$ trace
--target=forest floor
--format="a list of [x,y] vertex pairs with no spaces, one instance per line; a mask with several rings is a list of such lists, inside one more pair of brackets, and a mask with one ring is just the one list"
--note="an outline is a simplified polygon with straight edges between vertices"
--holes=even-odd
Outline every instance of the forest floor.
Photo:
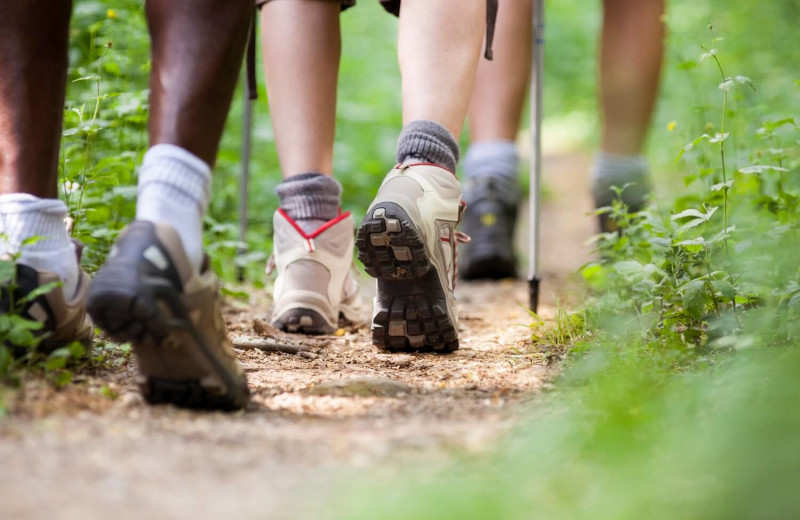
[[[280,342],[309,347],[301,355],[245,350],[236,351],[247,371],[253,399],[247,411],[234,414],[189,412],[170,407],[147,407],[136,392],[134,356],[77,370],[74,382],[59,390],[40,378],[28,378],[7,403],[11,417],[0,421],[0,519],[186,518],[325,518],[325,503],[338,494],[347,474],[365,474],[391,465],[417,460],[429,462],[432,467],[456,453],[485,450],[509,430],[557,369],[558,352],[541,345],[532,346],[526,282],[508,281],[497,283],[460,284],[457,291],[461,318],[461,350],[446,356],[382,353],[370,344],[368,326],[338,332],[342,335],[309,339],[277,334],[268,326],[269,300],[265,294],[253,295],[250,302],[231,301],[226,310],[231,337],[235,339],[275,335]],[[546,157],[548,199],[543,208],[543,296],[541,317],[553,320],[558,300],[574,294],[574,272],[590,257],[585,242],[594,232],[586,174],[589,160],[581,155]]]

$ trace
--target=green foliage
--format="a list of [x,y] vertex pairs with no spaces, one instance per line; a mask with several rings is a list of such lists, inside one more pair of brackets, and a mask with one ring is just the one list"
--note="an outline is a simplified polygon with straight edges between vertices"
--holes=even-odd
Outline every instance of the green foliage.
[[532,337],[534,346],[542,349],[548,362],[561,361],[570,347],[585,340],[590,334],[586,329],[586,317],[583,310],[571,311],[562,301],[557,302],[555,320],[551,323],[546,322],[534,312],[529,311],[533,322],[529,325],[533,333]]
[[147,80],[150,69],[149,45],[143,15],[143,3],[133,0],[120,1],[78,1],[75,6],[71,33],[69,83],[63,134],[60,169],[61,194],[69,206],[73,227],[73,235],[86,245],[84,266],[91,273],[98,269],[120,231],[135,213],[135,169],[147,147],[146,127],[148,108]]
[[[800,389],[796,372],[800,362],[800,263],[797,256],[800,231],[797,203],[800,192],[800,135],[795,115],[800,105],[800,93],[794,84],[797,49],[775,48],[776,55],[795,58],[777,63],[759,47],[796,7],[787,1],[749,6],[727,4],[718,17],[753,31],[744,44],[711,36],[711,44],[697,51],[697,58],[674,64],[691,87],[667,93],[663,108],[697,122],[670,125],[669,132],[682,127],[686,134],[666,148],[663,137],[653,141],[666,150],[658,152],[684,174],[684,191],[671,203],[630,215],[620,200],[601,210],[615,220],[620,231],[596,236],[598,259],[581,270],[592,291],[582,311],[586,330],[572,350],[552,390],[540,399],[518,431],[487,456],[467,456],[434,472],[415,467],[388,471],[345,495],[343,518],[647,519],[778,519],[794,517],[800,503],[794,488],[800,476],[800,457],[792,433],[800,427]],[[685,21],[674,16],[717,3],[713,1],[677,2],[669,18],[679,28]],[[553,331],[554,339],[571,338],[560,315]],[[764,19],[766,11],[772,31],[755,31],[754,21]],[[747,71],[748,77],[726,73],[729,62]],[[715,98],[715,110],[701,100]],[[740,18],[744,12],[754,15],[752,21]]]
[[[68,363],[84,357],[85,351],[84,346],[76,342],[67,346],[45,354],[39,350],[39,346],[47,339],[47,333],[43,332],[43,323],[23,317],[23,309],[35,299],[61,285],[59,281],[40,286],[23,297],[15,300],[14,293],[17,287],[16,270],[16,257],[9,260],[0,261],[0,284],[8,297],[8,312],[0,315],[0,395],[0,417],[6,413],[4,401],[5,386],[13,387],[19,383],[19,375],[22,370],[31,368],[41,370],[49,380],[57,386],[62,386],[72,380],[72,372],[66,368]],[[39,239],[34,237],[29,243]]]

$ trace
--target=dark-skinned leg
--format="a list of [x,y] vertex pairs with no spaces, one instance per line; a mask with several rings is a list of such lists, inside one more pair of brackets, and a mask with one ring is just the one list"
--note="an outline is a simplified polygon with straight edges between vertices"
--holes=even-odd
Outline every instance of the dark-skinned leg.
[[67,53],[69,21],[72,0],[49,0],[42,2],[33,2],[26,0],[3,0],[0,4],[0,193],[26,193],[45,198],[57,198],[58,155],[62,124],[68,60]]
[[151,106],[149,126],[151,148],[145,156],[139,177],[139,198],[137,204],[137,219],[170,225],[177,231],[191,263],[198,269],[202,262],[202,222],[209,203],[211,172],[239,73],[254,8],[249,0],[183,0],[179,2],[168,0],[147,0],[146,13],[152,41]]
[[[67,53],[71,0],[50,0],[39,2],[23,0],[4,0],[0,5],[0,234],[0,255],[15,255],[21,270],[30,269],[31,287],[37,284],[35,272],[52,273],[63,282],[59,297],[49,303],[51,307],[58,306],[57,300],[70,299],[76,293],[81,276],[73,247],[64,225],[68,207],[58,199],[58,157],[62,123],[68,59]],[[59,319],[49,321],[56,330],[61,324]],[[40,237],[35,243],[29,243],[31,237]]]
[[146,13],[152,41],[151,104],[149,128],[151,145],[170,144],[184,148],[210,165],[214,164],[222,132],[239,74],[254,7],[251,0],[147,0]]
[[152,40],[153,64],[151,80],[150,147],[139,173],[137,220],[129,226],[116,245],[116,251],[94,280],[89,297],[89,310],[98,325],[118,341],[132,342],[138,361],[142,391],[147,401],[196,408],[238,409],[246,405],[248,393],[245,375],[232,352],[218,298],[218,283],[209,269],[202,269],[202,221],[209,202],[211,172],[240,67],[254,8],[251,0],[147,0],[146,12]]

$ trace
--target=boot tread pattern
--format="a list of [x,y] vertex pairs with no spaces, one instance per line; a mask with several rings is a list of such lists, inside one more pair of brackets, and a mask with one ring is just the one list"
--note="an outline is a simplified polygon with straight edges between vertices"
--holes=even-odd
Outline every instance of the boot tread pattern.
[[447,297],[436,269],[430,261],[422,236],[404,210],[395,204],[386,202],[372,208],[358,231],[356,242],[359,250],[359,258],[370,275],[378,279],[378,293],[372,327],[373,343],[379,348],[393,352],[428,351],[447,353],[459,349],[458,333],[447,311]]

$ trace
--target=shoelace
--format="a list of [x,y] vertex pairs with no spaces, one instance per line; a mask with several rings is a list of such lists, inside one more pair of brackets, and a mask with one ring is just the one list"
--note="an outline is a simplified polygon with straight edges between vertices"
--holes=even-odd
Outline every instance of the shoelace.
[[273,252],[268,259],[265,270],[265,274],[268,276],[271,276],[275,270],[277,266],[276,267],[275,257],[275,253]]
[[[470,236],[460,231],[454,231],[453,234],[456,244],[452,247],[453,253],[453,264],[452,279],[453,289],[455,289],[457,284],[458,262],[458,244],[468,244],[472,240]],[[450,237],[441,237],[441,242],[450,243],[452,242]]]

